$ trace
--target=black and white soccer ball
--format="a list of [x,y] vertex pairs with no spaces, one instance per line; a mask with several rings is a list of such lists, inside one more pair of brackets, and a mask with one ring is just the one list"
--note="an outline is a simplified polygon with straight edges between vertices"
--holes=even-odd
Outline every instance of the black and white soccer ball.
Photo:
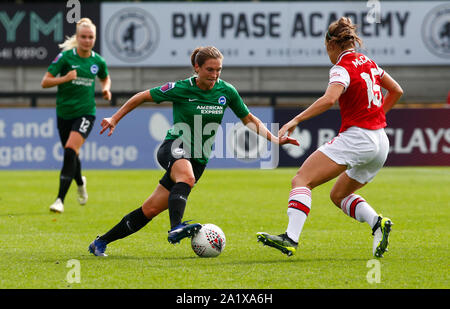
[[223,231],[217,226],[213,224],[203,224],[202,227],[196,235],[191,238],[191,245],[193,250],[198,256],[203,257],[215,257],[221,254],[225,247],[226,241],[225,235]]

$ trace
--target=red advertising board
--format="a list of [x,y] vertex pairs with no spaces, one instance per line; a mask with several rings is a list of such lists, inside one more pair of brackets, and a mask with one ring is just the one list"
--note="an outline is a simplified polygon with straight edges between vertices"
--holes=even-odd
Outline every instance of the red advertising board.
[[[388,125],[385,129],[390,141],[390,152],[385,166],[450,166],[450,107],[441,109],[393,109],[387,115],[387,121]],[[287,146],[280,147],[279,166],[300,166],[306,158],[322,144],[328,141],[338,133],[340,122],[339,109],[334,109],[324,113],[299,125],[293,135],[300,141],[300,147]],[[277,108],[274,112],[274,122],[280,123],[280,127],[299,113],[300,109],[287,109]]]
[[396,166],[413,166],[417,165],[428,166],[450,166],[450,108],[448,109],[395,109],[390,111],[387,115],[388,126],[386,129],[390,142],[390,153],[385,165]]

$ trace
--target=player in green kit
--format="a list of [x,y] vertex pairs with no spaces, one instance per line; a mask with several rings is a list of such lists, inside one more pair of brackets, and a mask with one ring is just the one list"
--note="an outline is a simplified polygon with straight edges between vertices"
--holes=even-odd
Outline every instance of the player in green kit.
[[194,185],[200,178],[207,164],[217,129],[221,122],[226,108],[229,107],[241,121],[262,136],[275,143],[280,144],[290,143],[298,145],[297,140],[287,137],[279,138],[273,135],[256,116],[250,113],[239,94],[233,86],[219,78],[222,68],[222,54],[218,49],[212,46],[196,48],[191,56],[191,62],[196,74],[188,79],[171,83],[138,93],[128,100],[112,117],[103,119],[101,134],[109,129],[108,136],[113,133],[119,121],[128,113],[144,102],[154,102],[159,103],[165,101],[173,102],[173,126],[167,133],[166,137],[158,150],[157,157],[160,164],[166,171],[155,190],[140,207],[126,215],[120,222],[105,234],[96,238],[89,246],[89,251],[97,256],[106,256],[105,252],[107,244],[135,233],[143,227],[153,218],[168,208],[171,228],[168,233],[168,241],[174,244],[187,237],[192,237],[202,226],[197,223],[188,224],[182,221],[188,197]]
[[95,93],[95,78],[97,77],[101,80],[103,98],[107,100],[111,99],[110,87],[111,83],[105,60],[97,53],[92,50],[95,42],[96,27],[89,18],[82,18],[77,22],[76,34],[60,45],[63,51],[53,60],[42,80],[41,84],[43,88],[57,86],[56,112],[57,116],[57,125],[64,152],[63,165],[60,174],[59,190],[56,200],[50,207],[51,211],[62,213],[64,209],[64,200],[71,183],[74,178],[78,186],[78,200],[81,205],[87,204],[88,195],[86,188],[86,177],[81,175],[81,165],[78,155],[81,147],[88,136],[94,124],[96,112]]

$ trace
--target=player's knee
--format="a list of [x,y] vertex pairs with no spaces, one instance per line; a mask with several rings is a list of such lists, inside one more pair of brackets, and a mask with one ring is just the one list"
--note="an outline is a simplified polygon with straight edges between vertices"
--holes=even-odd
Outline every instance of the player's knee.
[[178,177],[176,182],[183,182],[187,184],[192,188],[195,184],[195,177],[193,175],[189,175],[187,174],[180,177]]
[[193,188],[195,184],[196,180],[194,176],[193,176],[189,178],[187,183],[188,183],[191,188]]
[[174,164],[172,168],[170,176],[172,180],[176,183],[181,182],[183,182],[187,184],[192,188],[194,185],[196,181],[192,168],[190,164],[186,165],[187,160],[179,160],[174,163]]
[[330,198],[333,203],[338,207],[340,207],[341,202],[344,197],[339,194],[338,193],[338,192],[332,190],[330,193]]
[[299,173],[298,173],[292,178],[291,183],[292,188],[301,187],[307,187],[310,189],[314,188],[314,184],[309,180]]

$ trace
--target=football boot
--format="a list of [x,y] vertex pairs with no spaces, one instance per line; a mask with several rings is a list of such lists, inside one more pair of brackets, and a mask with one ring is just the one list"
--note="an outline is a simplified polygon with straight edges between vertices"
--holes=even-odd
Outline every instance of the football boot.
[[380,215],[375,225],[372,230],[372,235],[374,236],[373,243],[373,256],[379,258],[383,257],[383,254],[389,250],[387,248],[389,243],[388,239],[390,234],[392,225],[393,225],[392,221],[388,218],[384,218]]
[[263,232],[258,232],[257,235],[257,239],[264,244],[277,249],[288,256],[292,256],[295,253],[298,246],[298,243],[289,238],[286,233],[278,235],[271,235],[267,233]]
[[197,234],[200,229],[201,229],[202,225],[198,223],[188,224],[191,220],[187,221],[185,221],[178,225],[174,227],[169,231],[168,232],[168,241],[173,244],[179,243],[181,240],[187,237],[191,237]]
[[95,255],[96,256],[107,256],[105,253],[107,243],[99,239],[98,235],[97,238],[90,244],[88,248],[89,252]]

